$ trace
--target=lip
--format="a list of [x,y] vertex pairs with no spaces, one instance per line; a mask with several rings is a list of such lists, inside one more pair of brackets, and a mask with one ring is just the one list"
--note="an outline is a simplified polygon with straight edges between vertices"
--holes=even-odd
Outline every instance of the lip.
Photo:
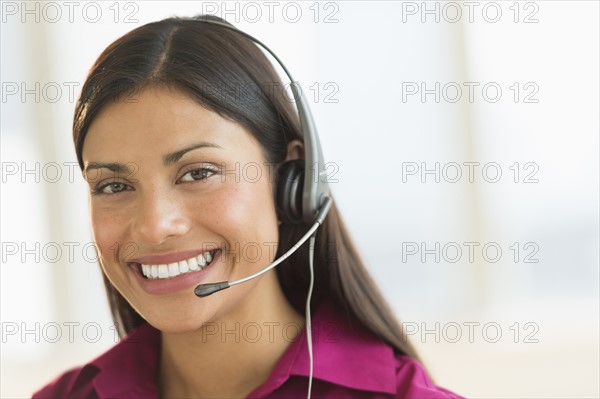
[[191,258],[197,256],[206,252],[210,252],[216,249],[218,249],[215,247],[211,248],[207,248],[199,250],[192,250],[179,252],[160,255],[156,255],[142,256],[134,258],[127,260],[128,264],[133,262],[148,265],[154,265],[167,264],[177,262]]
[[[221,257],[221,249],[218,249],[213,259],[209,265],[201,270],[182,274],[176,277],[163,279],[148,279],[143,276],[139,267],[129,264],[127,267],[130,272],[134,274],[136,280],[143,290],[149,294],[156,295],[161,295],[173,293],[183,290],[190,289],[191,292],[195,286],[202,283],[210,273],[214,266]],[[189,257],[194,256],[192,251],[191,254]],[[181,252],[176,255],[185,254]],[[188,259],[184,257],[183,259]]]

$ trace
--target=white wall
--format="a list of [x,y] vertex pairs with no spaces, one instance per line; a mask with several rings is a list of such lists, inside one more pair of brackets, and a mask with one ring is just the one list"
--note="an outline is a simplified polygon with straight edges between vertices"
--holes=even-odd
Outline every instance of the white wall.
[[[468,3],[371,1],[278,3],[270,21],[267,3],[209,2],[74,2],[2,2],[2,104],[1,121],[2,142],[1,397],[25,397],[65,369],[86,362],[115,343],[98,266],[93,261],[89,226],[86,190],[78,172],[70,134],[75,98],[70,98],[69,86],[77,96],[88,70],[101,51],[119,36],[141,24],[173,15],[192,15],[211,10],[265,41],[280,57],[304,87],[319,87],[319,98],[311,101],[326,159],[340,166],[332,189],[357,245],[400,320],[404,323],[438,383],[469,397],[599,397],[598,121],[599,4],[592,1],[483,2]],[[423,243],[426,249],[441,249],[422,256],[411,252]],[[470,183],[467,162],[480,162]],[[437,81],[441,90],[422,96],[422,85],[434,90]],[[438,162],[440,175],[421,173],[423,168],[433,169]],[[457,164],[461,166],[462,178],[452,184]],[[472,262],[465,242],[472,242],[475,250]],[[462,88],[462,99],[453,103],[456,87]],[[479,323],[469,340],[468,322]],[[303,12],[299,22],[292,23],[297,7]],[[66,323],[78,323],[71,337]],[[100,327],[98,342],[93,343],[96,325]],[[92,23],[97,8],[101,13],[98,23]],[[499,182],[492,182],[498,169],[502,174]],[[453,342],[458,325],[463,335]],[[492,344],[498,327],[503,335]],[[458,246],[463,254],[453,263]],[[252,22],[258,8],[263,17]],[[497,86],[503,93],[494,103]],[[59,326],[62,336],[52,343]],[[495,247],[503,252],[496,261]]]

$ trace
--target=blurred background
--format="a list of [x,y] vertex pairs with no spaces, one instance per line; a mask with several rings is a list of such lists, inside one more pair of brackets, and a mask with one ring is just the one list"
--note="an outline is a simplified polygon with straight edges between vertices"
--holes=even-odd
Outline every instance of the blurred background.
[[73,109],[88,70],[102,50],[121,35],[145,23],[175,15],[190,16],[202,13],[217,14],[266,42],[286,64],[309,97],[326,160],[332,164],[332,192],[362,255],[437,383],[469,398],[599,398],[599,3],[595,1],[404,2],[396,1],[248,2],[153,1],[89,2],[2,1],[1,56],[2,100],[1,104],[2,174],[1,216],[1,397],[25,398],[68,368],[85,363],[117,342],[93,248],[88,212],[87,191],[77,165],[71,137]]

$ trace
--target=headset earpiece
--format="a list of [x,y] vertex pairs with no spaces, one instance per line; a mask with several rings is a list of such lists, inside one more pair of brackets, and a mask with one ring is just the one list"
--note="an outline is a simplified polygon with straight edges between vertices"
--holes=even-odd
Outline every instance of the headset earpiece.
[[301,159],[285,161],[279,166],[277,174],[277,210],[278,216],[284,223],[295,224],[299,224],[303,222],[302,205],[302,201],[305,161]]

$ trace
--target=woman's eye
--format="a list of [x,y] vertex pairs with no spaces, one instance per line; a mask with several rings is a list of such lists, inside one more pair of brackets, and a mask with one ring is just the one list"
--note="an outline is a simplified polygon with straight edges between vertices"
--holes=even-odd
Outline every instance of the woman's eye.
[[102,185],[98,187],[93,190],[93,194],[116,194],[123,191],[127,191],[127,185],[124,183],[116,182],[112,182],[114,183],[110,183]]
[[204,180],[217,172],[209,168],[196,168],[198,169],[193,169],[184,174],[179,181],[186,182],[199,181]]

